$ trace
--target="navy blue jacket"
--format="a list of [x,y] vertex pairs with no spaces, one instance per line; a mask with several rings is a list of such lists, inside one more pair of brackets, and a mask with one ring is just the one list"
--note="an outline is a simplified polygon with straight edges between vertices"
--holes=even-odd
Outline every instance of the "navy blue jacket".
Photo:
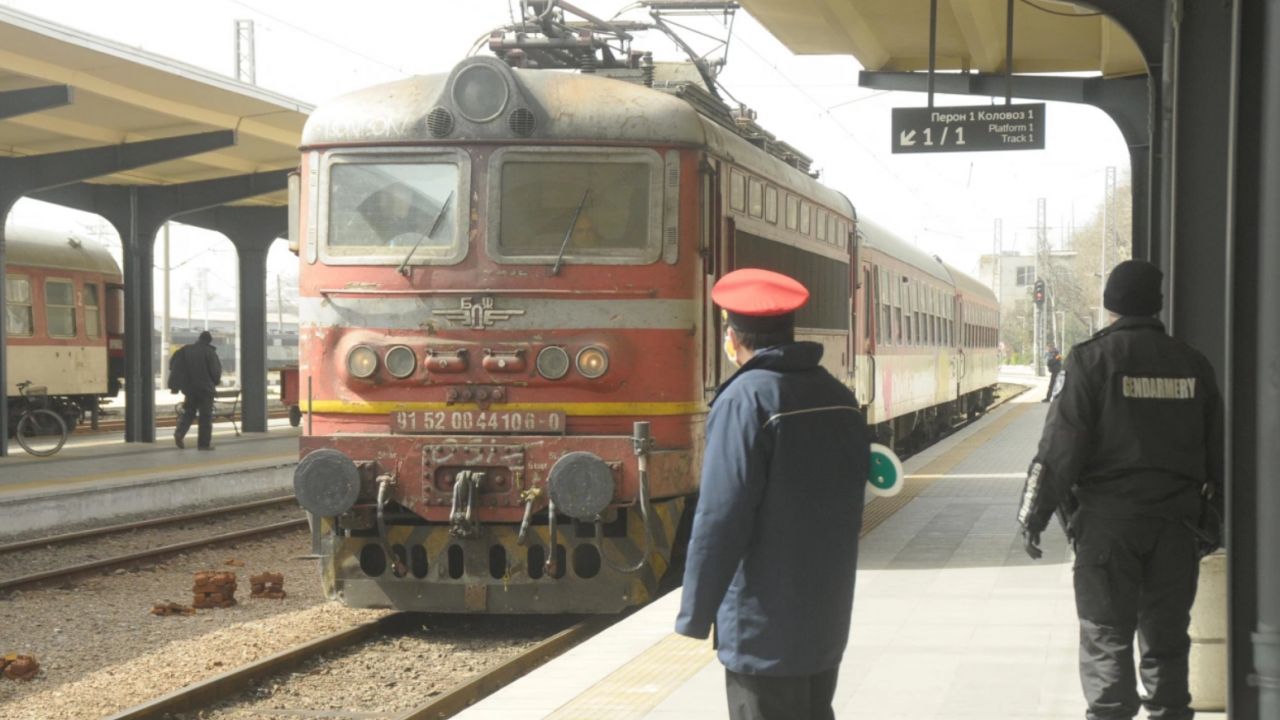
[[780,676],[812,675],[838,666],[846,646],[851,618],[859,535],[870,461],[868,429],[852,392],[818,365],[824,349],[817,343],[801,342],[763,349],[720,387],[708,418],[700,495],[687,557],[682,604],[675,631],[689,637],[706,638],[715,623],[719,659],[728,669],[741,673]]

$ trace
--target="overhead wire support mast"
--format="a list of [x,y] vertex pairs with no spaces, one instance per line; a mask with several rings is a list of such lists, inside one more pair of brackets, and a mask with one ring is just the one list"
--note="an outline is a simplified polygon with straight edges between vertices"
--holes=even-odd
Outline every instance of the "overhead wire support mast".
[[938,0],[930,0],[930,15],[929,46],[927,88],[929,109],[934,107],[934,100],[936,65],[937,21]]

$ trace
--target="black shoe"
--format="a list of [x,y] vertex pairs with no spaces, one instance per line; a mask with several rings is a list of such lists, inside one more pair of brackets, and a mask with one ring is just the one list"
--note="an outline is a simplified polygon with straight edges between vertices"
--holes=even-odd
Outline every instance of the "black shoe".
[[176,446],[180,449],[185,449],[184,438],[175,432],[174,439]]
[[1046,398],[1041,401],[1045,403],[1050,402],[1050,398]]
[[213,446],[208,446],[206,447],[198,447],[197,449],[200,451],[212,451],[217,449]]

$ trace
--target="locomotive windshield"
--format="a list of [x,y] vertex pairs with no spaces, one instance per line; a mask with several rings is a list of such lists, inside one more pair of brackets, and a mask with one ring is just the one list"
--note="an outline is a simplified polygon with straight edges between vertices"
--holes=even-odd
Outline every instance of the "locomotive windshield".
[[[565,235],[572,228],[565,251],[565,257],[620,254],[646,249],[650,242],[651,199],[651,166],[645,163],[591,162],[525,162],[507,161],[501,168],[501,215],[499,247],[504,256],[556,256],[565,242]],[[581,203],[581,214],[573,221]]]
[[458,167],[450,163],[413,164],[407,163],[345,163],[333,165],[330,175],[329,253],[358,255],[385,254],[401,256],[418,244],[417,254],[429,256],[432,250],[453,249],[457,242],[456,203],[447,203],[448,198],[458,187]]

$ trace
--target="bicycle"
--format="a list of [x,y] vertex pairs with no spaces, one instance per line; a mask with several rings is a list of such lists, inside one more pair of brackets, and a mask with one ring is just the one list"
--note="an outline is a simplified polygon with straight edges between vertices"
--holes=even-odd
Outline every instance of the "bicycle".
[[23,400],[15,427],[15,433],[19,444],[31,455],[43,457],[52,455],[59,451],[65,443],[68,435],[66,424],[62,417],[48,408],[47,387],[32,385],[31,381],[24,381],[17,385]]

